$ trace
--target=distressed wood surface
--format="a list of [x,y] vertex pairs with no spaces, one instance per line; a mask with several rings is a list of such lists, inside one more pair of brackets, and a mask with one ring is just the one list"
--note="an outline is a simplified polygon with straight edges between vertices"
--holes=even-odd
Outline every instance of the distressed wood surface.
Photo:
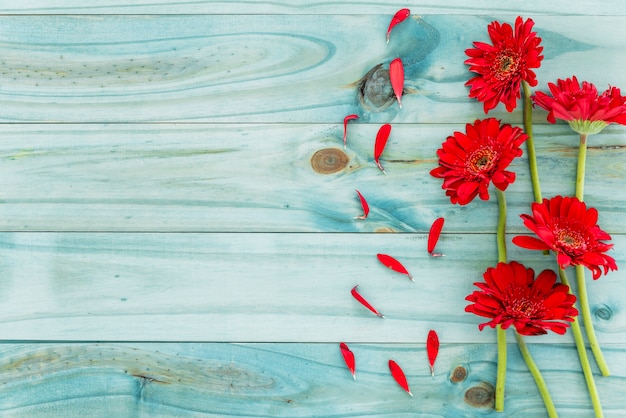
[[[258,342],[325,342],[343,340],[382,343],[386,342],[421,343],[430,328],[440,329],[442,342],[461,343],[492,342],[494,333],[478,331],[479,318],[464,312],[464,298],[474,290],[472,283],[480,280],[485,269],[496,262],[495,240],[493,234],[459,234],[445,236],[438,247],[447,257],[430,257],[426,250],[426,237],[421,234],[377,234],[199,233],[169,234],[25,233],[4,233],[1,243],[4,315],[0,324],[0,335],[11,340],[74,340]],[[626,307],[623,295],[623,273],[617,272],[588,285],[591,302],[601,340],[608,343],[624,342],[626,334]],[[554,260],[540,253],[521,250],[510,245],[510,259],[524,262],[538,271],[554,267]],[[399,259],[415,277],[415,283],[383,266],[376,258],[377,253],[386,253]],[[387,317],[381,320],[351,298],[350,291],[357,283],[362,294]],[[626,259],[624,235],[616,235],[613,254],[620,265]],[[538,337],[537,342],[564,342],[565,336]]]
[[475,0],[470,3],[464,0],[449,0],[444,3],[436,0],[422,0],[418,1],[398,0],[386,2],[346,0],[333,2],[304,0],[283,0],[279,1],[257,0],[236,1],[204,0],[189,1],[183,0],[110,0],[22,0],[18,2],[7,0],[1,0],[0,5],[0,13],[13,14],[131,14],[135,13],[158,14],[222,14],[235,15],[258,14],[364,14],[387,15],[400,8],[409,7],[413,8],[413,13],[476,14],[481,15],[487,12],[514,13],[522,13],[536,15],[551,14],[582,15],[586,16],[603,15],[624,15],[626,8],[621,0],[587,0],[583,2],[565,2],[561,1],[545,2],[541,0],[512,0],[505,3],[495,0]]
[[[253,124],[200,125],[0,125],[0,178],[9,179],[0,191],[0,228],[5,231],[252,232],[374,232],[378,231],[427,232],[433,220],[440,215],[446,217],[446,233],[482,232],[493,233],[498,210],[494,197],[490,202],[476,201],[465,207],[452,206],[441,189],[441,180],[432,178],[428,172],[436,166],[436,151],[448,135],[464,129],[464,125],[396,125],[381,160],[388,174],[383,175],[373,161],[373,143],[379,125],[356,123],[349,125],[348,150],[342,151],[342,125]],[[622,188],[626,177],[626,129],[610,127],[590,139],[586,201],[601,211],[600,225],[612,233],[625,233],[625,205],[618,203],[612,191]],[[538,155],[544,195],[572,194],[576,163],[578,138],[565,126],[545,126],[536,127]],[[507,190],[510,232],[526,232],[518,215],[529,212],[532,196],[526,158],[519,158],[511,167],[519,177]],[[360,189],[373,209],[368,220],[354,220],[362,211],[355,190]]]
[[[312,416],[443,417],[502,417],[491,409],[496,350],[493,344],[459,345],[442,345],[434,377],[430,376],[423,345],[349,344],[357,359],[357,381],[346,371],[337,344],[77,344],[52,344],[1,344],[0,383],[3,393],[0,403],[0,414],[9,417],[67,417],[69,411],[85,411],[91,417],[132,416],[187,417],[207,416],[308,417]],[[581,376],[571,371],[577,369],[575,349],[568,345],[530,345],[530,349],[552,391],[557,410],[565,417],[588,417],[593,413],[579,388],[585,384]],[[509,346],[509,368],[506,405],[506,417],[542,417],[544,413],[539,395],[515,346]],[[598,379],[606,416],[617,418],[623,415],[623,387],[626,382],[625,345],[610,345],[606,351],[607,358],[614,366],[612,378]],[[410,397],[394,382],[388,372],[387,362],[391,357],[403,366],[415,397]]]
[[[547,56],[538,72],[540,85],[574,74],[603,88],[609,84],[626,88],[626,4],[618,0],[575,2],[511,1],[385,2],[248,1],[0,0],[0,295],[3,311],[0,321],[0,415],[10,417],[159,416],[390,416],[495,417],[491,402],[496,358],[493,329],[477,332],[479,319],[463,312],[464,299],[487,266],[495,263],[495,202],[476,202],[463,208],[450,205],[430,171],[436,162],[435,152],[445,137],[483,115],[481,106],[467,98],[465,51],[473,41],[487,41],[486,24],[495,19],[512,21],[518,13],[534,19]],[[596,378],[606,417],[625,416],[626,342],[625,276],[621,270],[588,285],[594,321],[613,376]],[[618,266],[626,260],[624,127],[611,127],[590,139],[586,201],[600,210],[600,225],[612,234]],[[527,338],[562,417],[588,417],[591,409],[571,335]],[[537,111],[535,127],[544,195],[568,193],[575,167],[576,139],[565,124],[546,125],[545,112]],[[536,388],[511,339],[506,416],[542,417],[546,414]],[[397,55],[406,63],[407,90],[402,111],[384,89],[379,104],[359,96],[359,81],[379,64],[384,68]],[[508,189],[510,234],[524,232],[518,214],[527,211],[531,193],[524,158],[513,163],[519,179]],[[395,126],[382,159],[389,175],[380,174],[372,160],[373,139],[381,122]],[[439,248],[446,258],[427,257],[425,232],[438,215],[447,219]],[[430,376],[424,351],[425,334],[434,327],[443,343],[434,378]],[[391,357],[403,365],[416,398],[410,398],[391,380],[386,363]],[[399,258],[416,277],[417,284],[383,267],[374,256],[381,251]],[[551,258],[509,246],[509,255],[539,270],[555,266]],[[391,16],[399,7],[410,7],[415,17],[395,29],[388,47],[383,38]],[[357,382],[346,371],[337,342],[346,340],[357,356]],[[388,317],[384,320],[373,316],[348,295],[354,285]],[[365,194],[373,209],[367,221],[353,220],[361,212],[354,188]],[[341,120],[352,112],[361,117],[350,125],[348,149],[343,153]],[[519,124],[520,110],[508,115],[500,107],[489,115]],[[465,370],[466,380],[454,381]]]
[[[487,41],[486,25],[494,19],[512,20],[515,16],[434,15],[412,18],[393,32],[392,41],[387,45],[384,39],[389,15],[297,15],[288,17],[273,15],[75,16],[0,16],[0,72],[3,82],[0,92],[0,122],[152,122],[176,121],[309,123],[314,122],[337,123],[347,114],[359,113],[363,122],[464,123],[481,115],[479,106],[467,97],[466,83],[468,76],[464,51],[475,40]],[[599,86],[626,84],[623,64],[626,60],[626,27],[621,16],[536,16],[536,30],[541,33],[546,58],[537,73],[543,89],[551,81],[574,74]],[[391,95],[391,87],[378,88],[376,73],[385,80],[384,73],[376,72],[368,79],[363,99],[357,94],[359,81],[380,64],[383,69],[395,57],[402,57],[406,75],[404,108],[401,112]],[[509,114],[498,108],[489,114],[507,121],[521,122],[520,111]],[[545,113],[537,111],[537,121],[545,121]],[[594,30],[580,30],[593,25]]]

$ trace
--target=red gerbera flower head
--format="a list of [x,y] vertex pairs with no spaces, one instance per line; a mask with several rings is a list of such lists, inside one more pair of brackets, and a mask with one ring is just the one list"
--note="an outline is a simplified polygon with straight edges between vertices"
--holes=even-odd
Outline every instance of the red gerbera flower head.
[[485,282],[477,282],[473,284],[482,290],[471,293],[466,299],[474,304],[466,306],[465,311],[484,317],[491,318],[488,322],[479,325],[480,331],[487,325],[494,328],[498,325],[505,329],[512,325],[520,335],[535,335],[546,334],[548,329],[558,334],[564,334],[566,329],[578,314],[574,306],[576,298],[573,294],[569,293],[569,287],[565,285],[556,283],[556,274],[550,270],[543,270],[535,280],[534,270],[512,260],[509,264],[500,262],[495,268],[489,267],[483,275]]
[[611,270],[617,270],[615,259],[605,254],[614,245],[603,242],[612,238],[597,225],[598,211],[594,208],[587,208],[586,204],[575,197],[567,197],[557,196],[551,199],[543,199],[543,203],[535,203],[531,205],[532,215],[521,214],[525,226],[536,234],[539,238],[527,236],[517,236],[513,238],[513,243],[526,249],[543,250],[551,250],[556,253],[558,262],[561,268],[565,269],[570,265],[583,265],[592,271],[594,280],[598,279],[603,271],[605,275]]
[[474,42],[475,48],[465,50],[466,55],[470,57],[465,62],[470,71],[479,74],[466,82],[465,86],[470,86],[469,98],[474,98],[483,103],[485,113],[494,108],[501,102],[506,106],[506,110],[510,112],[514,110],[520,97],[520,88],[522,80],[526,81],[530,86],[537,86],[536,75],[532,68],[539,68],[543,58],[541,54],[543,47],[539,46],[541,40],[532,29],[534,22],[530,18],[525,21],[518,16],[515,22],[515,30],[508,23],[500,24],[497,20],[488,25],[488,32],[493,45],[481,42]]
[[557,118],[566,121],[576,133],[591,135],[599,132],[611,123],[626,124],[626,97],[621,95],[619,88],[610,87],[600,95],[595,86],[591,83],[583,81],[581,86],[575,76],[565,80],[557,79],[557,85],[552,83],[548,84],[552,96],[538,91],[533,97],[534,103],[549,112],[547,118],[550,123],[555,123]]
[[439,166],[430,172],[431,176],[444,179],[442,187],[453,204],[465,205],[472,201],[477,195],[483,200],[489,199],[488,187],[491,181],[499,189],[504,191],[515,179],[515,173],[505,170],[515,157],[519,157],[522,153],[521,146],[528,136],[519,128],[507,124],[501,125],[499,120],[492,118],[482,120],[477,120],[472,124],[466,124],[466,133],[455,132],[453,136],[449,136],[437,153],[439,160]]

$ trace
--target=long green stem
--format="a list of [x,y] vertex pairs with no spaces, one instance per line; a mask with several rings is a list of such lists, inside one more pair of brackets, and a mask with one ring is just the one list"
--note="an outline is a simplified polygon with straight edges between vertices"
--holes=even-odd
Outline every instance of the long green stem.
[[[506,332],[499,324],[496,328],[497,336],[497,348],[498,352],[496,381],[495,404],[495,410],[501,413],[504,409],[504,401],[507,361],[507,353]],[[498,217],[497,232],[496,236],[498,252],[498,262],[507,262],[507,254],[505,234],[506,230],[506,220],[507,210],[506,197],[504,192],[496,188],[499,212]]]
[[575,269],[577,282],[578,294],[578,299],[581,309],[581,313],[589,344],[599,369],[603,376],[610,376],[611,373],[605,360],[595,333],[589,305],[585,280],[585,275],[584,266],[578,264]]
[[582,202],[584,198],[585,167],[586,167],[587,141],[587,134],[580,134],[580,140],[578,157],[576,178],[575,191],[575,196]]
[[507,361],[506,330],[503,329],[499,323],[496,328],[497,338],[497,369],[496,380],[495,403],[495,409],[498,413],[504,411],[504,401]]
[[533,131],[532,120],[532,104],[530,87],[526,81],[522,81],[522,85],[524,96],[523,121],[524,125],[524,130],[528,137],[526,144],[529,165],[534,197],[536,202],[541,203],[542,201],[542,196],[537,165]]
[[496,239],[497,237],[498,259],[499,262],[507,262],[507,254],[505,234],[506,230],[506,226],[507,206],[506,197],[504,192],[496,188],[496,192],[498,200],[499,215],[498,216],[497,232]]
[[[588,357],[579,322],[577,317],[575,317],[571,325],[571,327],[575,342],[580,362],[591,400],[596,418],[604,417],[598,393]],[[561,282],[570,288],[571,293],[571,287],[565,271],[559,267],[558,269]]]
[[[576,273],[578,292],[578,297],[581,309],[581,313],[587,336],[593,354],[597,364],[603,376],[610,376],[610,371],[604,357],[597,339],[591,315],[587,294],[584,267],[579,264],[576,268]],[[582,202],[584,198],[584,189],[586,162],[587,146],[587,134],[580,134],[580,141],[577,166],[575,196]]]
[[519,350],[530,372],[534,379],[544,403],[549,417],[552,418],[559,417],[546,384],[539,369],[536,365],[523,338],[519,333],[515,332],[515,334]]

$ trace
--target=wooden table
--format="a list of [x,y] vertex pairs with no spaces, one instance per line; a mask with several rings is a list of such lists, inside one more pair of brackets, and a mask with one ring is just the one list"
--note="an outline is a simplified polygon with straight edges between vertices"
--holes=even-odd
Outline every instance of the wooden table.
[[[495,331],[476,329],[480,319],[464,312],[465,299],[486,267],[496,263],[495,226],[498,208],[494,199],[453,207],[429,171],[437,165],[436,151],[447,136],[484,115],[481,104],[467,98],[465,53],[474,41],[488,41],[486,26],[493,20],[512,22],[518,14],[533,18],[545,51],[537,88],[573,75],[604,88],[610,84],[626,89],[626,5],[619,1],[464,1],[387,2],[100,0],[0,0],[0,268],[2,319],[0,323],[0,415],[21,417],[208,416],[546,416],[543,403],[511,336],[505,415],[491,410],[496,358]],[[625,269],[626,126],[611,126],[589,140],[586,201],[600,211],[600,225],[612,235],[617,264]],[[589,295],[597,331],[613,376],[595,377],[606,416],[626,416],[626,275],[620,270],[589,284]],[[571,335],[527,338],[562,417],[588,417],[593,413]],[[535,111],[535,131],[543,195],[572,194],[578,139],[565,123],[546,124],[544,111]],[[378,106],[359,98],[359,81],[376,65],[386,66],[396,56],[405,62],[406,90],[401,111],[395,102]],[[510,236],[527,232],[517,215],[528,212],[532,196],[526,157],[511,165],[518,179],[508,190]],[[371,156],[376,131],[385,122],[394,126],[382,159],[388,175],[379,172]],[[540,270],[554,267],[553,258],[509,245],[509,256]],[[447,219],[438,249],[447,257],[428,257],[425,237],[434,218]],[[424,345],[429,328],[437,330],[442,344],[434,378],[430,376]],[[404,367],[414,395],[412,399],[391,380],[386,363],[391,357]],[[415,283],[381,266],[375,254],[384,252],[401,260],[414,275]],[[401,7],[411,7],[412,18],[395,29],[387,46],[384,36],[392,14]],[[357,380],[347,372],[337,344],[345,340],[357,356]],[[354,285],[387,316],[384,321],[369,313],[349,295]],[[500,106],[488,115],[519,126],[522,107],[510,114]],[[354,189],[362,191],[372,209],[368,220],[355,220],[362,210]],[[360,119],[350,122],[347,150],[342,147],[343,117],[354,112]]]

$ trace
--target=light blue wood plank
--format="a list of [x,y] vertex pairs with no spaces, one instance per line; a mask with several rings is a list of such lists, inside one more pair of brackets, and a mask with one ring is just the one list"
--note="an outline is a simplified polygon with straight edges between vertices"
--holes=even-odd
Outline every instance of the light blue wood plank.
[[[496,252],[494,236],[485,234],[445,235],[438,248],[447,257],[431,258],[426,251],[426,237],[420,234],[184,234],[5,233],[0,236],[0,249],[3,315],[0,321],[0,334],[5,339],[37,340],[270,342],[323,342],[343,340],[365,342],[422,342],[429,328],[440,329],[442,343],[493,342],[494,330],[478,332],[479,318],[464,312],[464,298],[474,290],[472,282],[479,281],[485,269],[495,264]],[[624,272],[620,270],[589,284],[589,295],[599,337],[603,343],[623,343],[626,335],[626,302],[623,297]],[[526,263],[538,271],[555,266],[551,257],[510,246],[508,258]],[[415,277],[415,283],[383,266],[376,258],[376,253],[386,253],[399,259]],[[388,318],[380,319],[358,304],[350,295],[350,289],[359,283],[363,295]],[[626,238],[617,234],[612,255],[622,267],[626,259]],[[532,340],[543,343],[572,342],[569,336],[546,336]]]
[[[230,124],[130,125],[0,125],[0,176],[4,181],[0,194],[0,231],[73,231],[352,232],[398,231],[405,232],[427,232],[433,220],[439,216],[446,217],[445,233],[494,232],[497,207],[494,196],[490,202],[476,201],[464,207],[452,206],[441,188],[441,181],[428,175],[437,163],[436,151],[448,135],[464,129],[464,125],[395,125],[382,158],[388,175],[383,175],[373,161],[373,144],[379,125],[356,122],[349,125],[348,150],[342,151],[342,125],[292,124],[251,125]],[[600,225],[611,233],[626,233],[624,222],[626,199],[613,191],[621,189],[626,179],[626,127],[614,126],[591,138],[588,159],[586,201],[600,211]],[[544,195],[573,194],[578,139],[565,125],[547,126],[536,127],[537,152]],[[510,167],[519,177],[507,190],[510,232],[525,232],[518,214],[529,213],[532,197],[527,161],[521,157]],[[363,212],[354,189],[359,189],[370,203],[371,213],[367,221],[354,220]]]
[[[235,122],[334,122],[354,112],[372,122],[463,123],[483,116],[480,104],[467,98],[465,83],[470,76],[464,63],[464,50],[472,46],[472,41],[487,40],[487,24],[493,19],[514,20],[514,15],[473,16],[461,15],[431,15],[411,19],[395,30],[390,45],[384,43],[389,15],[297,15],[287,18],[277,15],[177,15],[168,16],[1,16],[0,21],[0,72],[3,82],[0,94],[1,120],[8,122],[135,122],[192,121]],[[574,74],[601,87],[608,85],[626,86],[626,74],[622,71],[626,56],[626,27],[621,16],[536,16],[536,29],[543,39],[545,61],[537,73],[543,89],[551,81]],[[405,65],[407,94],[402,112],[394,102],[387,108],[362,105],[358,97],[358,82],[379,64],[386,65],[396,57],[401,57]],[[490,115],[506,120],[520,122],[520,111],[510,115],[499,108]],[[536,120],[543,121],[546,113],[540,113]]]
[[[353,381],[343,363],[337,344],[59,344],[2,344],[0,362],[0,378],[3,394],[0,405],[3,417],[78,417],[89,411],[89,417],[132,416],[192,417],[205,416],[304,417],[315,416],[464,417],[479,416],[494,417],[503,415],[491,410],[489,385],[495,380],[495,345],[442,345],[434,379],[430,376],[423,345],[375,345],[349,344],[357,359],[357,380]],[[558,411],[564,417],[586,417],[592,414],[574,347],[561,345],[541,346],[531,345],[530,349],[550,388]],[[505,416],[545,417],[545,411],[533,382],[515,346],[509,347],[509,366]],[[596,378],[606,417],[621,417],[626,411],[622,391],[626,378],[626,345],[617,345],[606,348],[607,359],[615,365],[610,378]],[[399,388],[388,373],[387,362],[391,357],[403,366],[415,397],[411,398]],[[467,373],[463,381],[451,378],[458,367]],[[467,398],[482,400],[482,405],[469,402]]]
[[549,14],[586,15],[614,15],[625,14],[624,4],[618,0],[589,0],[582,2],[575,2],[560,0],[547,3],[540,0],[511,0],[504,4],[496,0],[476,0],[469,3],[463,0],[449,0],[444,3],[432,0],[406,1],[368,2],[351,0],[335,1],[330,4],[325,1],[291,0],[272,1],[262,0],[229,1],[209,0],[190,1],[178,0],[91,0],[87,1],[69,0],[24,0],[17,2],[2,0],[0,6],[0,13],[46,13],[67,14],[86,13],[91,14],[158,13],[171,14],[199,13],[220,14],[257,14],[261,13],[276,14],[381,14],[392,15],[397,8],[411,7],[414,13],[423,14],[441,13],[452,14],[482,14],[486,12],[523,13],[529,15]]

